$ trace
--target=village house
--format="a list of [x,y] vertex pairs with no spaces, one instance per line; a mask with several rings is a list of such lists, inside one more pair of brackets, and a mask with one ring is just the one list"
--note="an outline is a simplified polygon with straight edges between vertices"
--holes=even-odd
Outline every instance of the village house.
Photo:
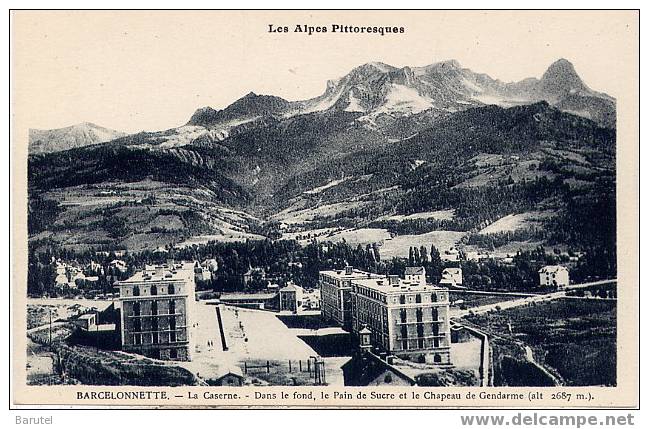
[[426,284],[426,273],[425,268],[420,266],[421,267],[406,267],[405,272],[405,277],[406,281],[423,285]]
[[557,265],[551,265],[542,267],[538,272],[539,274],[539,283],[541,287],[551,287],[559,289],[559,290],[564,289],[569,285],[569,273],[567,268],[563,266]]
[[457,287],[462,285],[462,268],[445,268],[442,272],[442,277],[439,283],[440,286],[447,287]]

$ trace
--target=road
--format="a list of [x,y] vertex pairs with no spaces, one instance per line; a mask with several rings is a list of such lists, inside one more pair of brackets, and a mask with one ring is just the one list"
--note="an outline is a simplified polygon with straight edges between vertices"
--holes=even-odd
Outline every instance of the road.
[[[585,288],[600,285],[617,282],[617,279],[612,279],[593,282],[571,285],[566,290],[562,290],[545,294],[532,294],[516,299],[479,306],[464,310],[459,310],[455,312],[454,317],[461,318],[471,314],[481,314],[492,311],[498,311],[527,305],[534,302],[536,303],[553,300],[561,298],[566,298],[566,292],[569,290]],[[507,293],[493,293],[493,295],[502,295]],[[593,299],[591,298],[573,297],[579,299]],[[481,291],[464,291],[467,292],[483,292]],[[514,293],[509,293],[511,295],[521,295]]]

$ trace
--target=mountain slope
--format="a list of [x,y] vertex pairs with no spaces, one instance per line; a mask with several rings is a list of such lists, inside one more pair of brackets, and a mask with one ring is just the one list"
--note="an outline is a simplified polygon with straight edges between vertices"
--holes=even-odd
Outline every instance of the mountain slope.
[[[568,61],[559,60],[542,77],[507,84],[463,68],[454,60],[423,67],[399,68],[376,62],[357,67],[341,79],[329,82],[323,96],[295,103],[278,97],[249,94],[222,110],[200,108],[184,126],[163,131],[126,135],[105,143],[50,153],[32,154],[29,158],[30,207],[47,209],[33,237],[71,245],[98,243],[145,247],[153,243],[174,244],[197,235],[230,239],[253,236],[256,232],[278,236],[277,224],[299,234],[305,231],[369,227],[397,233],[451,231],[455,237],[482,230],[496,219],[532,210],[543,210],[548,223],[561,218],[561,230],[550,238],[542,229],[529,232],[538,240],[572,240],[591,236],[577,223],[594,214],[587,210],[577,213],[574,207],[603,207],[608,210],[615,191],[615,100],[588,88]],[[438,211],[452,214],[437,220],[415,218],[396,224],[391,217]]]
[[49,130],[29,129],[29,153],[34,154],[47,153],[61,151],[107,142],[126,135],[126,133],[102,127],[88,122],[84,122],[79,124],[63,128]]

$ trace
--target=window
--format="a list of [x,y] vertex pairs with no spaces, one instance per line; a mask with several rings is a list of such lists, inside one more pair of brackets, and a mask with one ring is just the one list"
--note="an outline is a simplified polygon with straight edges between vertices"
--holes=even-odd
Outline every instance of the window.
[[156,315],[158,314],[158,310],[157,301],[153,301],[151,305],[151,313],[152,315]]
[[169,314],[175,314],[175,301],[173,300],[172,299],[169,303]]
[[442,361],[441,355],[437,354],[435,354],[434,357],[434,362],[437,363],[441,363]]
[[134,344],[136,345],[140,345],[141,343],[141,335],[134,335]]
[[406,303],[406,299],[405,295],[401,295],[400,298],[400,304],[404,304]]
[[434,336],[438,336],[439,334],[439,325],[437,324],[433,324],[433,334]]
[[136,316],[140,316],[141,312],[140,304],[139,302],[135,302],[133,305],[133,315]]
[[437,321],[439,317],[438,310],[437,308],[432,308],[432,312],[431,310],[432,315],[432,319],[433,321]]
[[431,295],[431,301],[433,302],[437,302],[437,294],[433,292]]
[[418,308],[416,311],[417,322],[420,323],[422,322],[423,318],[423,313],[422,309]]
[[155,296],[156,294],[157,296],[157,287],[156,285],[152,285],[151,288],[151,295]]
[[434,338],[433,341],[433,346],[434,348],[438,348],[440,345],[439,340],[438,338]]
[[408,331],[407,326],[403,325],[402,324],[401,330],[401,334],[402,338],[407,338],[408,336]]
[[169,284],[168,287],[168,294],[170,295],[175,294],[175,285],[171,284]]
[[401,309],[400,312],[400,316],[401,322],[405,323],[407,320],[407,311],[405,309]]
[[405,341],[402,341],[402,349],[404,350],[408,350],[408,344],[407,340],[403,340]]
[[134,319],[133,324],[133,331],[137,332],[141,331],[141,320],[139,319]]
[[175,349],[170,349],[169,353],[170,359],[176,359],[178,357],[177,350]]
[[418,338],[418,347],[419,349],[423,349],[424,347],[424,340],[420,338],[419,340]]
[[421,294],[417,294],[416,297],[416,303],[421,303],[422,301],[422,299]]
[[133,286],[133,296],[138,296],[140,295],[140,291],[139,286],[135,285],[137,286]]

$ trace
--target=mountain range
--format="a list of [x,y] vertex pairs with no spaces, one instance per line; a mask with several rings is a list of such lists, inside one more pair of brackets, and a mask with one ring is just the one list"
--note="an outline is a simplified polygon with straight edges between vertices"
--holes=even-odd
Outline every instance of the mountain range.
[[[29,158],[30,229],[31,240],[77,247],[104,245],[144,248],[179,242],[191,243],[195,237],[233,240],[268,236],[349,238],[350,231],[430,234],[445,231],[464,239],[506,216],[523,216],[529,242],[586,242],[604,239],[601,233],[586,230],[584,224],[593,213],[609,212],[615,188],[615,99],[587,87],[570,62],[562,59],[552,64],[540,79],[532,78],[508,84],[462,67],[457,61],[446,61],[423,67],[395,67],[378,62],[361,65],[340,79],[329,81],[323,94],[310,100],[288,101],[275,96],[250,93],[223,109],[199,108],[184,126],[161,131],[118,136],[106,142],[73,143],[53,132],[48,144],[34,145]],[[417,214],[419,221],[394,221]],[[453,213],[442,220],[438,213]]]

